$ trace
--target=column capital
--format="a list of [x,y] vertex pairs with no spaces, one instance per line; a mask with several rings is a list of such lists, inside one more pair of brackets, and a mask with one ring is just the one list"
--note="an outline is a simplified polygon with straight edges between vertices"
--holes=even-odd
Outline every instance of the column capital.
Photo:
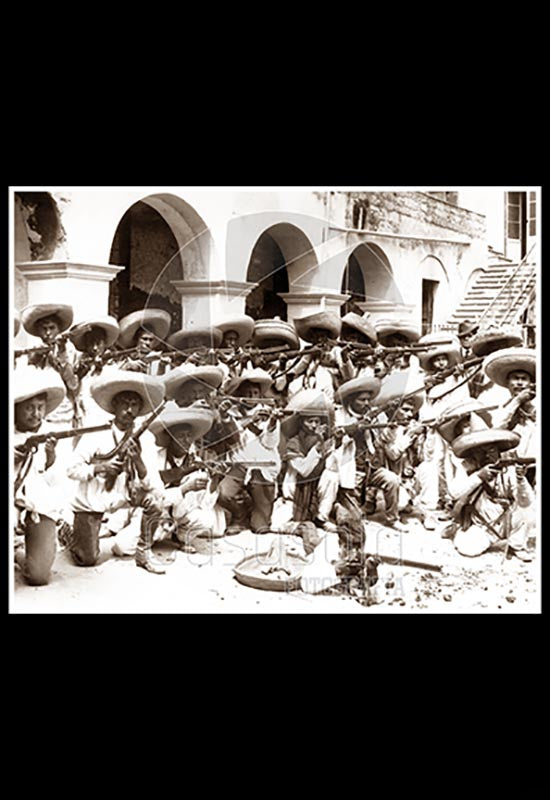
[[194,295],[204,296],[209,294],[214,295],[220,294],[233,297],[243,296],[245,297],[258,285],[257,283],[226,280],[172,280],[170,283],[182,297]]
[[324,299],[326,304],[332,306],[341,305],[350,299],[351,295],[331,292],[315,291],[317,292],[298,292],[278,293],[278,296],[282,298],[288,305],[294,304],[305,305],[321,305]]
[[66,261],[34,261],[30,262],[15,262],[16,269],[29,281],[43,281],[64,278],[93,281],[109,282],[120,272],[126,268],[122,266],[105,264],[85,264]]
[[414,304],[409,304],[397,303],[392,301],[374,300],[369,300],[356,303],[363,312],[367,312],[374,316],[392,317],[408,315],[413,313],[416,307]]

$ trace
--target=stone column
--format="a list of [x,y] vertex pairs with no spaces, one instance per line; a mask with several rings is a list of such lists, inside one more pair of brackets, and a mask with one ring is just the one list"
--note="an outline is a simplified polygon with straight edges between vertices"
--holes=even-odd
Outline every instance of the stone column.
[[108,315],[109,283],[125,267],[106,264],[86,264],[63,261],[33,261],[16,263],[17,272],[25,278],[27,290],[27,304],[48,303],[58,301],[71,305],[74,310],[74,324],[85,320],[92,315]]
[[207,281],[199,280],[175,280],[170,282],[181,295],[182,309],[182,328],[204,327],[212,325],[224,317],[244,314],[247,295],[258,285],[256,283],[224,280]]
[[287,304],[287,319],[291,323],[294,319],[304,317],[322,310],[333,311],[340,315],[341,306],[349,299],[351,295],[345,294],[315,291],[317,292],[301,292],[279,293],[279,295]]

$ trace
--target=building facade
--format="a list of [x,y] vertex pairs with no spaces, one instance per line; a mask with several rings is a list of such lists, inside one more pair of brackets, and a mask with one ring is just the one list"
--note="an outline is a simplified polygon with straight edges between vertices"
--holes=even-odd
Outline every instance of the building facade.
[[[509,238],[507,259],[517,257],[531,232],[531,200],[519,201],[520,227],[512,225],[516,198],[508,198],[503,190],[496,202],[455,192],[392,191],[216,190],[171,189],[162,191],[112,188],[57,191],[17,191],[13,192],[14,302],[17,310],[30,303],[58,300],[72,304],[76,323],[94,314],[112,313],[119,318],[144,306],[165,308],[172,315],[173,329],[213,324],[221,315],[247,313],[256,318],[278,315],[287,321],[321,309],[369,311],[373,318],[408,315],[426,332],[446,324],[462,299],[474,272],[486,267],[499,242],[487,236],[501,202],[508,232],[520,235],[518,254],[510,252],[516,240]],[[29,337],[21,329],[15,346],[24,346]]]

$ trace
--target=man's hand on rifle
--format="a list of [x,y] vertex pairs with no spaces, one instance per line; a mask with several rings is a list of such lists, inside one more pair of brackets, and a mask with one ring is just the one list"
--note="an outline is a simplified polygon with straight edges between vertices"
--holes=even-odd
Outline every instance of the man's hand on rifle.
[[497,476],[499,472],[498,468],[493,465],[487,465],[480,469],[478,473],[479,477],[483,482],[488,483],[492,482]]
[[523,464],[516,464],[515,467],[516,478],[521,479],[525,478],[527,469],[527,465]]
[[532,400],[535,396],[535,391],[532,387],[528,387],[520,392],[515,398],[519,405],[520,404]]
[[182,495],[190,491],[199,491],[206,488],[209,480],[207,473],[203,471],[200,472],[202,473],[189,475],[184,478],[180,484],[180,490]]
[[139,479],[144,479],[147,474],[147,469],[143,461],[141,454],[141,449],[138,443],[131,439],[126,446],[125,451],[127,455],[132,461],[137,471]]
[[54,463],[56,459],[56,455],[55,450],[57,442],[54,437],[49,437],[44,444],[46,456],[45,469],[50,468]]
[[114,458],[94,465],[94,475],[106,478],[115,479],[123,469],[124,463],[123,459],[116,455]]

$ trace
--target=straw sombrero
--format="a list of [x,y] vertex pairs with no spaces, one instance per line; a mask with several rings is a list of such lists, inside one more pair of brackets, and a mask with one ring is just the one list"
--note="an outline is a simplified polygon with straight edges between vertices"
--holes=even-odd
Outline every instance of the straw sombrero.
[[255,322],[253,337],[253,344],[261,348],[263,343],[270,340],[278,340],[283,344],[287,344],[293,349],[299,349],[299,339],[293,325],[280,319],[278,316],[272,319],[260,319]]
[[117,393],[125,391],[136,392],[142,399],[143,403],[139,416],[149,413],[159,406],[164,399],[165,391],[163,383],[157,378],[141,373],[119,370],[100,376],[92,381],[90,389],[93,398],[100,407],[109,413],[113,414],[112,400]]
[[459,458],[468,458],[475,448],[492,445],[497,447],[502,452],[517,447],[521,440],[520,435],[515,432],[501,429],[488,428],[464,434],[453,440],[451,445],[454,452]]
[[254,369],[244,370],[241,375],[229,379],[224,388],[225,393],[229,395],[234,395],[245,381],[249,381],[260,385],[263,393],[273,382],[271,375],[266,371],[260,368],[252,368]]
[[36,326],[39,321],[50,316],[55,316],[59,322],[60,332],[63,332],[69,328],[73,321],[73,309],[70,305],[57,303],[50,303],[46,304],[35,304],[26,306],[21,312],[21,322],[26,332],[34,336],[39,336]]
[[238,335],[238,346],[241,347],[250,340],[253,334],[255,326],[254,319],[247,315],[240,315],[233,317],[226,317],[216,323],[215,327],[224,334],[228,331],[234,330]]
[[213,366],[197,366],[189,364],[185,364],[175,368],[161,378],[165,389],[165,395],[167,400],[172,400],[179,389],[188,381],[193,379],[205,384],[210,388],[215,389],[221,385],[224,376],[224,372],[221,368]]
[[312,342],[311,330],[322,330],[327,332],[333,339],[337,339],[340,335],[341,329],[341,319],[335,312],[325,311],[321,311],[298,319],[294,319],[294,324],[299,337],[305,341]]
[[483,368],[489,379],[501,386],[506,387],[508,376],[513,370],[523,370],[530,374],[532,380],[536,381],[536,354],[534,349],[519,348],[513,348],[501,349],[489,355],[483,363]]
[[[223,335],[222,331],[215,327],[208,327],[200,327],[188,329],[182,329],[172,334],[168,339],[168,344],[172,347],[183,350],[197,346],[202,346],[210,348],[214,348],[219,347],[222,341]],[[193,345],[188,344],[193,341]],[[198,340],[199,344],[195,344]]]
[[116,319],[111,316],[98,316],[77,324],[72,327],[70,332],[72,342],[79,351],[84,351],[84,341],[86,333],[93,328],[99,328],[104,331],[106,347],[111,347],[118,338],[120,331],[119,325]]
[[[433,369],[432,364],[434,358],[440,355],[446,355],[449,361],[449,366],[453,366],[462,361],[460,342],[454,336],[438,334],[433,334],[422,337],[417,344],[429,344],[433,343],[434,347],[426,351],[417,353],[420,365],[425,371],[430,371]],[[452,343],[447,345],[441,344],[437,344],[437,340],[451,339]]]
[[148,429],[154,434],[158,447],[166,447],[170,440],[170,429],[185,424],[190,426],[193,441],[202,437],[209,431],[215,420],[214,412],[206,407],[194,406],[182,408],[173,402],[169,402],[159,416],[151,424]]
[[372,400],[379,394],[381,387],[381,382],[378,378],[370,376],[365,376],[361,377],[357,377],[351,380],[344,382],[335,393],[335,401],[344,404],[349,403],[354,395],[358,393],[367,391],[372,393]]
[[21,368],[14,373],[14,404],[19,403],[41,394],[45,393],[47,397],[46,402],[45,416],[49,415],[64,399],[66,395],[66,390],[60,375],[52,368],[40,369],[30,366]]
[[159,339],[164,340],[167,335],[170,328],[171,320],[170,314],[166,311],[154,308],[148,308],[133,312],[124,317],[119,323],[120,333],[118,342],[123,349],[132,347],[136,336],[139,332],[144,330],[152,332]]
[[490,412],[483,410],[483,405],[479,400],[472,398],[455,403],[446,408],[444,414],[447,417],[456,417],[452,420],[444,423],[437,428],[440,435],[450,444],[456,437],[455,431],[458,424],[466,418],[470,418],[473,428],[477,427],[481,429],[485,429],[491,425],[491,419]]
[[420,332],[417,326],[409,320],[405,319],[380,319],[375,322],[375,329],[379,343],[383,344],[382,339],[393,334],[400,334],[406,338],[408,342],[416,342],[420,336]]
[[424,386],[422,378],[417,374],[409,370],[403,370],[390,373],[382,381],[380,390],[374,402],[374,406],[381,406],[392,401],[400,401],[408,394],[418,389],[418,391],[406,400],[413,403],[415,414],[419,411],[425,400],[425,395],[424,391],[420,391]]
[[324,393],[317,389],[305,389],[296,393],[289,401],[285,410],[293,414],[281,423],[281,429],[286,438],[289,439],[297,435],[299,427],[299,420],[300,416],[321,416],[326,417],[329,422],[332,422],[333,412],[333,407]]
[[517,328],[505,327],[498,327],[492,324],[489,328],[479,331],[471,343],[471,349],[476,356],[486,356],[498,350],[506,349],[521,346],[523,342],[521,333]]
[[377,333],[375,327],[368,320],[366,316],[361,316],[353,312],[348,312],[342,319],[342,335],[345,339],[345,333],[347,328],[360,333],[365,338],[369,344],[374,345],[377,343]]

